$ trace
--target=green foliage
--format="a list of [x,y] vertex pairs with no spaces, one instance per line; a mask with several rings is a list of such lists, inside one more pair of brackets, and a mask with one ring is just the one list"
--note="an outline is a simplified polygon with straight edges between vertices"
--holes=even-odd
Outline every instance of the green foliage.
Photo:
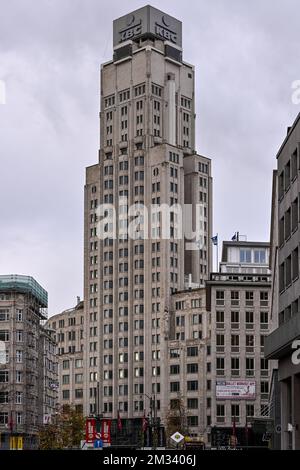
[[51,423],[43,426],[39,434],[39,448],[42,450],[50,450],[65,449],[78,448],[82,439],[84,439],[84,434],[85,420],[83,415],[70,406],[64,406],[52,419]]

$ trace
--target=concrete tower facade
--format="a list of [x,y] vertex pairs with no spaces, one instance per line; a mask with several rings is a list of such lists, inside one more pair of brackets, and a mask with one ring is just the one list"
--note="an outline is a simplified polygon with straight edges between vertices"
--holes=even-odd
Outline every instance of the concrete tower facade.
[[[194,67],[182,61],[182,23],[149,5],[114,21],[114,59],[101,67],[101,98],[99,163],[87,169],[85,191],[84,295],[85,301],[85,377],[84,410],[86,414],[103,413],[115,418],[119,411],[121,418],[138,418],[149,408],[150,400],[155,394],[156,411],[163,417],[169,405],[167,389],[168,379],[164,365],[168,355],[169,315],[172,294],[185,288],[186,276],[200,287],[209,276],[211,261],[211,221],[212,185],[210,159],[195,154],[195,80]],[[186,204],[192,205],[193,228],[200,229],[200,236],[195,235],[196,248],[189,247],[181,231],[180,212],[160,213],[163,204],[168,208],[177,204],[182,208]],[[134,227],[134,236],[126,235],[128,226]],[[196,221],[195,204],[199,205],[199,217]],[[164,229],[166,219],[169,225]]]

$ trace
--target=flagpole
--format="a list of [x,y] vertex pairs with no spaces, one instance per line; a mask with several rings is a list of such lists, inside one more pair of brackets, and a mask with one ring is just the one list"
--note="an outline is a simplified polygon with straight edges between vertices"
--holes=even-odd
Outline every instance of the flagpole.
[[218,272],[219,256],[219,234],[217,234],[217,263],[216,272]]

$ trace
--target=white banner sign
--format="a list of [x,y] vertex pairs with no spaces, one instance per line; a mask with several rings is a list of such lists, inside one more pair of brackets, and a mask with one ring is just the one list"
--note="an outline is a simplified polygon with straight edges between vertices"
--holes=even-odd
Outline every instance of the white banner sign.
[[216,386],[216,398],[219,399],[256,399],[256,382],[252,381],[217,381]]

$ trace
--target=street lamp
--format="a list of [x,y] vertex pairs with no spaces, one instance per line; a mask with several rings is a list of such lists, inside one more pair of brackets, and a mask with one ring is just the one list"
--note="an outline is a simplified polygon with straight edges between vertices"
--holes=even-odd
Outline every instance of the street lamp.
[[[147,397],[150,401],[150,423],[149,423],[151,431],[154,430],[154,434],[156,431],[156,437],[157,435],[157,430],[159,426],[158,425],[157,414],[156,397],[150,396],[148,394],[144,393],[143,395]],[[156,449],[155,442],[154,442],[153,448]]]

